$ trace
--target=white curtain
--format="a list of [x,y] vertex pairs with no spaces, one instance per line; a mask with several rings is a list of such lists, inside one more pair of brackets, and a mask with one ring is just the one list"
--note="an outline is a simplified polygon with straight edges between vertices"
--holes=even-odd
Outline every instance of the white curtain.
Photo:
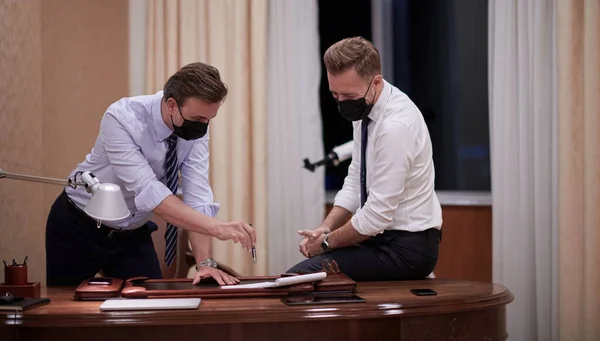
[[490,0],[489,5],[489,64],[490,120],[493,215],[493,281],[508,287],[516,298],[507,309],[508,329],[511,340],[557,340],[557,273],[556,156],[556,107],[554,99],[555,70],[554,63],[554,10],[552,1]]
[[[267,275],[268,251],[266,247],[268,238],[266,180],[267,158],[267,73],[267,32],[268,0],[150,0],[148,4],[147,31],[147,92],[152,93],[161,89],[168,77],[185,64],[198,61],[208,63],[219,69],[222,78],[229,88],[228,96],[217,117],[210,124],[210,178],[215,200],[221,205],[217,218],[224,221],[241,220],[252,222],[257,232],[257,263],[237,244],[212,238],[212,256],[219,262],[244,275]],[[155,241],[159,250],[164,249],[164,240],[160,231],[156,236]],[[180,240],[179,251],[187,251],[186,242]],[[162,232],[164,224],[158,225]],[[182,232],[181,239],[187,235]]]
[[[232,243],[213,242],[213,251],[218,259],[245,275],[281,273],[303,258],[298,250],[298,229],[315,227],[323,220],[325,203],[324,182],[324,168],[311,173],[301,167],[303,158],[318,159],[324,156],[321,128],[319,88],[322,62],[319,50],[318,21],[318,8],[316,0],[273,0],[269,1],[207,0],[182,0],[176,1],[152,0],[149,5],[147,61],[150,72],[143,75],[149,92],[160,88],[168,75],[179,66],[192,61],[205,61],[217,66],[230,87],[230,93],[219,119],[211,130],[211,178],[217,199],[222,205],[220,218],[251,219],[259,234],[259,264],[249,263],[249,257],[237,251]],[[131,0],[135,4],[142,6],[139,0]],[[251,34],[244,34],[249,26]],[[263,220],[263,209],[268,217]]]
[[316,0],[271,0],[269,6],[268,55],[268,195],[269,257],[269,273],[274,274],[281,273],[304,258],[298,251],[299,238],[297,229],[316,228],[324,216],[325,195],[324,190],[324,170],[321,168],[312,173],[302,168],[303,158],[320,159],[324,155],[321,131],[320,104],[319,89],[322,63],[319,48],[318,23],[318,8]]

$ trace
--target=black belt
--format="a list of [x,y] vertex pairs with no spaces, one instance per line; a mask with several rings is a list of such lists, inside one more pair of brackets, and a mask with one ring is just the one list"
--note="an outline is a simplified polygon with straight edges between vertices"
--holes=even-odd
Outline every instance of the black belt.
[[130,237],[143,231],[148,230],[144,228],[146,225],[136,229],[128,230],[124,230],[118,229],[102,224],[98,225],[97,220],[96,220],[88,215],[77,206],[68,196],[64,190],[61,194],[60,199],[63,203],[67,210],[72,214],[85,221],[89,222],[89,226],[93,226],[93,228],[106,235],[110,238],[119,237]]
[[398,234],[402,235],[403,234],[420,234],[427,235],[429,239],[430,238],[436,238],[438,241],[438,243],[441,243],[442,237],[442,230],[440,229],[434,228],[430,228],[425,230],[413,232],[404,230],[385,230],[383,234],[382,235],[388,234],[389,235]]

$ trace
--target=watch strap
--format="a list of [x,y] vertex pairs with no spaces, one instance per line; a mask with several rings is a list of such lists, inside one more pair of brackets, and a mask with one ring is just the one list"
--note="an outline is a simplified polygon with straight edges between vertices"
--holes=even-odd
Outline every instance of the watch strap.
[[327,233],[326,235],[325,233],[325,238],[323,240],[322,244],[321,244],[324,251],[327,252],[331,251],[331,248],[328,242],[329,233]]

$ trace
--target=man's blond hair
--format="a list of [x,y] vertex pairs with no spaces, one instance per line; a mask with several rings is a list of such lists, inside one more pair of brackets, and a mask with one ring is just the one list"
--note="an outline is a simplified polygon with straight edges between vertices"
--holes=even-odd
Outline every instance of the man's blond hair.
[[378,51],[372,43],[364,38],[359,36],[344,39],[334,44],[328,48],[324,55],[324,63],[327,70],[331,75],[336,75],[347,70],[353,66],[360,77],[367,78],[381,74],[381,66],[380,55]]

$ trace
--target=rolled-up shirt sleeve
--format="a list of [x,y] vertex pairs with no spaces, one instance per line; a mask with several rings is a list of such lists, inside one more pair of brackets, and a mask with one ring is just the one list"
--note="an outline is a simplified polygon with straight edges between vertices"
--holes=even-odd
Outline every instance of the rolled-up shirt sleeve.
[[103,143],[107,157],[113,168],[117,176],[124,184],[126,190],[134,193],[135,197],[134,201],[137,208],[142,211],[151,211],[163,201],[166,197],[172,193],[163,183],[159,181],[144,155],[141,152],[140,148],[133,140],[131,136],[117,119],[108,111],[102,119],[100,127],[100,137]]
[[368,197],[363,207],[352,217],[351,222],[353,226],[360,234],[373,236],[384,231],[393,221],[394,213],[399,205],[401,195],[405,189],[405,184],[410,165],[416,154],[418,140],[414,132],[409,129],[406,125],[400,122],[387,122],[380,135],[376,137],[373,146],[373,163],[371,180],[368,189]]
[[356,142],[356,138],[354,138],[352,155],[352,159],[348,169],[348,173],[344,180],[342,188],[336,195],[334,201],[334,205],[342,207],[352,213],[356,212],[360,204],[359,161],[360,163],[358,152],[360,148],[359,144]]
[[195,142],[188,155],[183,161],[181,168],[183,200],[188,206],[208,216],[215,217],[219,211],[220,205],[214,201],[213,193],[209,181],[209,132],[205,136]]

